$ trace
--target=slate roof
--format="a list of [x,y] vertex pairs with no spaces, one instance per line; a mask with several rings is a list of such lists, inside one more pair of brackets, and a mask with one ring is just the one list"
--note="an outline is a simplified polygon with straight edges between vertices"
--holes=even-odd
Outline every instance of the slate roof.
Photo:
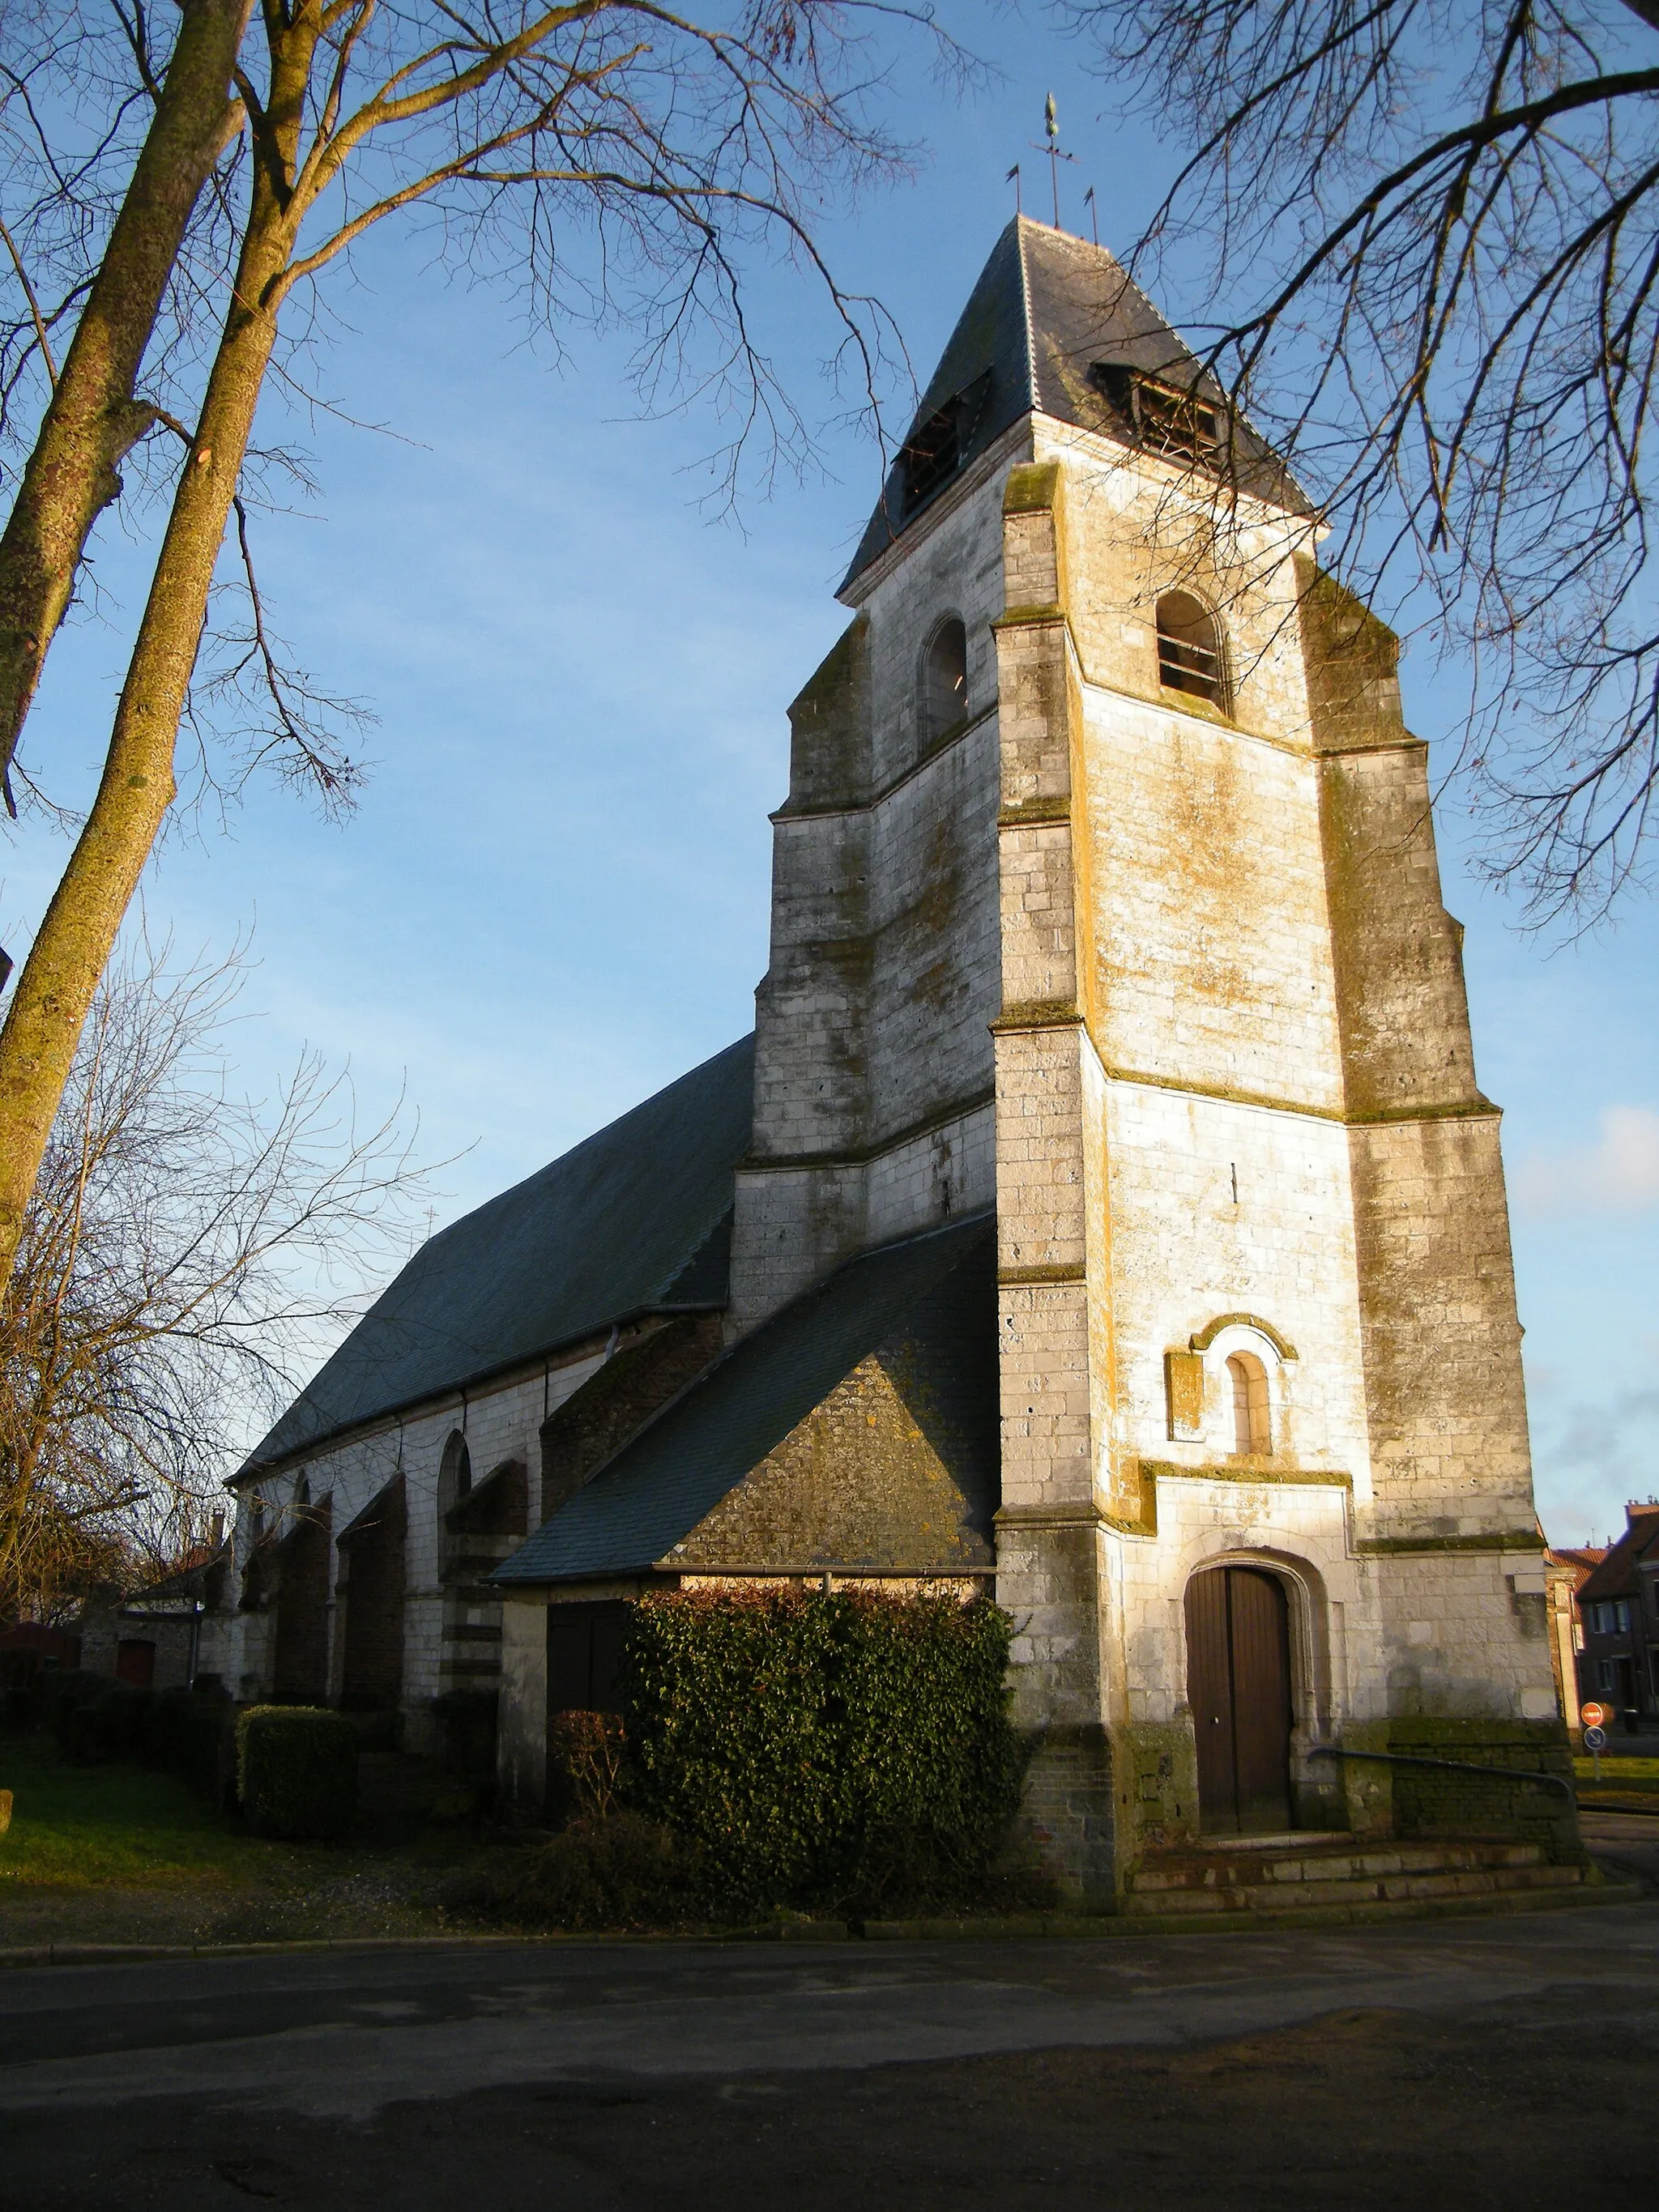
[[735,1164],[749,1147],[752,1125],[753,1037],[732,1045],[523,1182],[436,1235],[414,1256],[250,1456],[249,1469],[317,1445],[340,1431],[595,1334],[632,1314],[715,1309],[726,1304]]
[[1638,1565],[1659,1554],[1659,1503],[1631,1501],[1626,1507],[1627,1526],[1607,1549],[1575,1592],[1582,1606],[1596,1600],[1635,1595],[1640,1588],[1636,1571]]
[[955,1269],[989,1252],[994,1235],[992,1216],[981,1214],[860,1255],[782,1310],[732,1348],[628,1443],[489,1578],[498,1583],[538,1583],[613,1577],[645,1571],[663,1559]]
[[[985,376],[988,380],[958,453],[958,471],[1024,415],[1035,412],[1133,443],[1133,427],[1089,380],[1094,363],[1118,366],[1190,386],[1197,360],[1109,251],[1022,216],[1016,216],[998,240],[922,398],[909,437],[951,399]],[[1309,501],[1271,449],[1243,421],[1236,418],[1233,456],[1241,485],[1297,512],[1308,511]],[[902,463],[896,461],[840,590],[843,592],[932,501],[926,499],[905,516]],[[1226,397],[1215,378],[1206,374],[1197,389],[1220,403]]]

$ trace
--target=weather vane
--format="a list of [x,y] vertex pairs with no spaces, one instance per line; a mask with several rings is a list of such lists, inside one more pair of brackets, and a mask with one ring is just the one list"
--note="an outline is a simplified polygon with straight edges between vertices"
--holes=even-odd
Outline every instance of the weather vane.
[[1044,116],[1045,141],[1030,143],[1035,149],[1044,152],[1049,160],[1053,197],[1054,228],[1057,230],[1060,228],[1058,194],[1058,165],[1060,161],[1074,161],[1076,157],[1060,148],[1056,103],[1051,91],[1046,97]]

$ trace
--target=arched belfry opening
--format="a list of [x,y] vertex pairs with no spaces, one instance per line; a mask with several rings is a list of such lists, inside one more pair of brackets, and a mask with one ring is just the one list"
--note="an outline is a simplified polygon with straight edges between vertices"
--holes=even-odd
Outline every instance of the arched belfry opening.
[[1211,1566],[1193,1575],[1186,1591],[1188,1699],[1196,1739],[1200,1826],[1207,1834],[1284,1834],[1292,1827],[1291,1756],[1293,1714],[1289,1601],[1280,1577],[1256,1565]]
[[934,741],[965,718],[967,708],[967,641],[964,623],[958,618],[950,617],[939,623],[930,636],[924,655],[922,687],[924,736],[927,741]]
[[1163,687],[1198,697],[1226,713],[1229,702],[1224,641],[1217,618],[1196,597],[1182,590],[1164,593],[1156,603],[1156,623],[1159,679]]
[[1273,1449],[1269,1381],[1263,1360],[1250,1352],[1238,1352],[1230,1355],[1225,1362],[1231,1391],[1235,1455],[1249,1456],[1267,1455]]

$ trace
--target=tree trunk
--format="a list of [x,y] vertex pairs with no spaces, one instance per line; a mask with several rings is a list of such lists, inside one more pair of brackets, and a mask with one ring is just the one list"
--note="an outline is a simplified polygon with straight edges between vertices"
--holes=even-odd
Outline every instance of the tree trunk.
[[191,214],[238,111],[231,98],[232,76],[247,17],[249,0],[181,0],[183,20],[152,121],[43,422],[0,544],[0,773],[12,759],[50,643],[65,612],[88,535],[99,514],[120,491],[118,464],[155,417],[134,398],[137,376]]
[[21,970],[0,1039],[0,1283],[9,1278],[29,1200],[85,1019],[125,912],[175,791],[173,755],[204,624],[213,574],[275,337],[280,283],[292,241],[290,228],[265,179],[255,176],[254,202],[230,307],[131,656],[96,798]]

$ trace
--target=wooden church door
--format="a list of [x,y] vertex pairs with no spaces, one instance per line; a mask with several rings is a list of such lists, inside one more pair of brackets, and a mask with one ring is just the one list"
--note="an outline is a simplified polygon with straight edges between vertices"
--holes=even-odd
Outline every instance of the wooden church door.
[[1234,1567],[1200,1571],[1188,1583],[1186,1600],[1189,1698],[1197,1741],[1200,1826],[1204,1832],[1250,1834],[1284,1832],[1292,1826],[1289,1766],[1291,1709],[1287,1602],[1279,1579],[1256,1568]]

